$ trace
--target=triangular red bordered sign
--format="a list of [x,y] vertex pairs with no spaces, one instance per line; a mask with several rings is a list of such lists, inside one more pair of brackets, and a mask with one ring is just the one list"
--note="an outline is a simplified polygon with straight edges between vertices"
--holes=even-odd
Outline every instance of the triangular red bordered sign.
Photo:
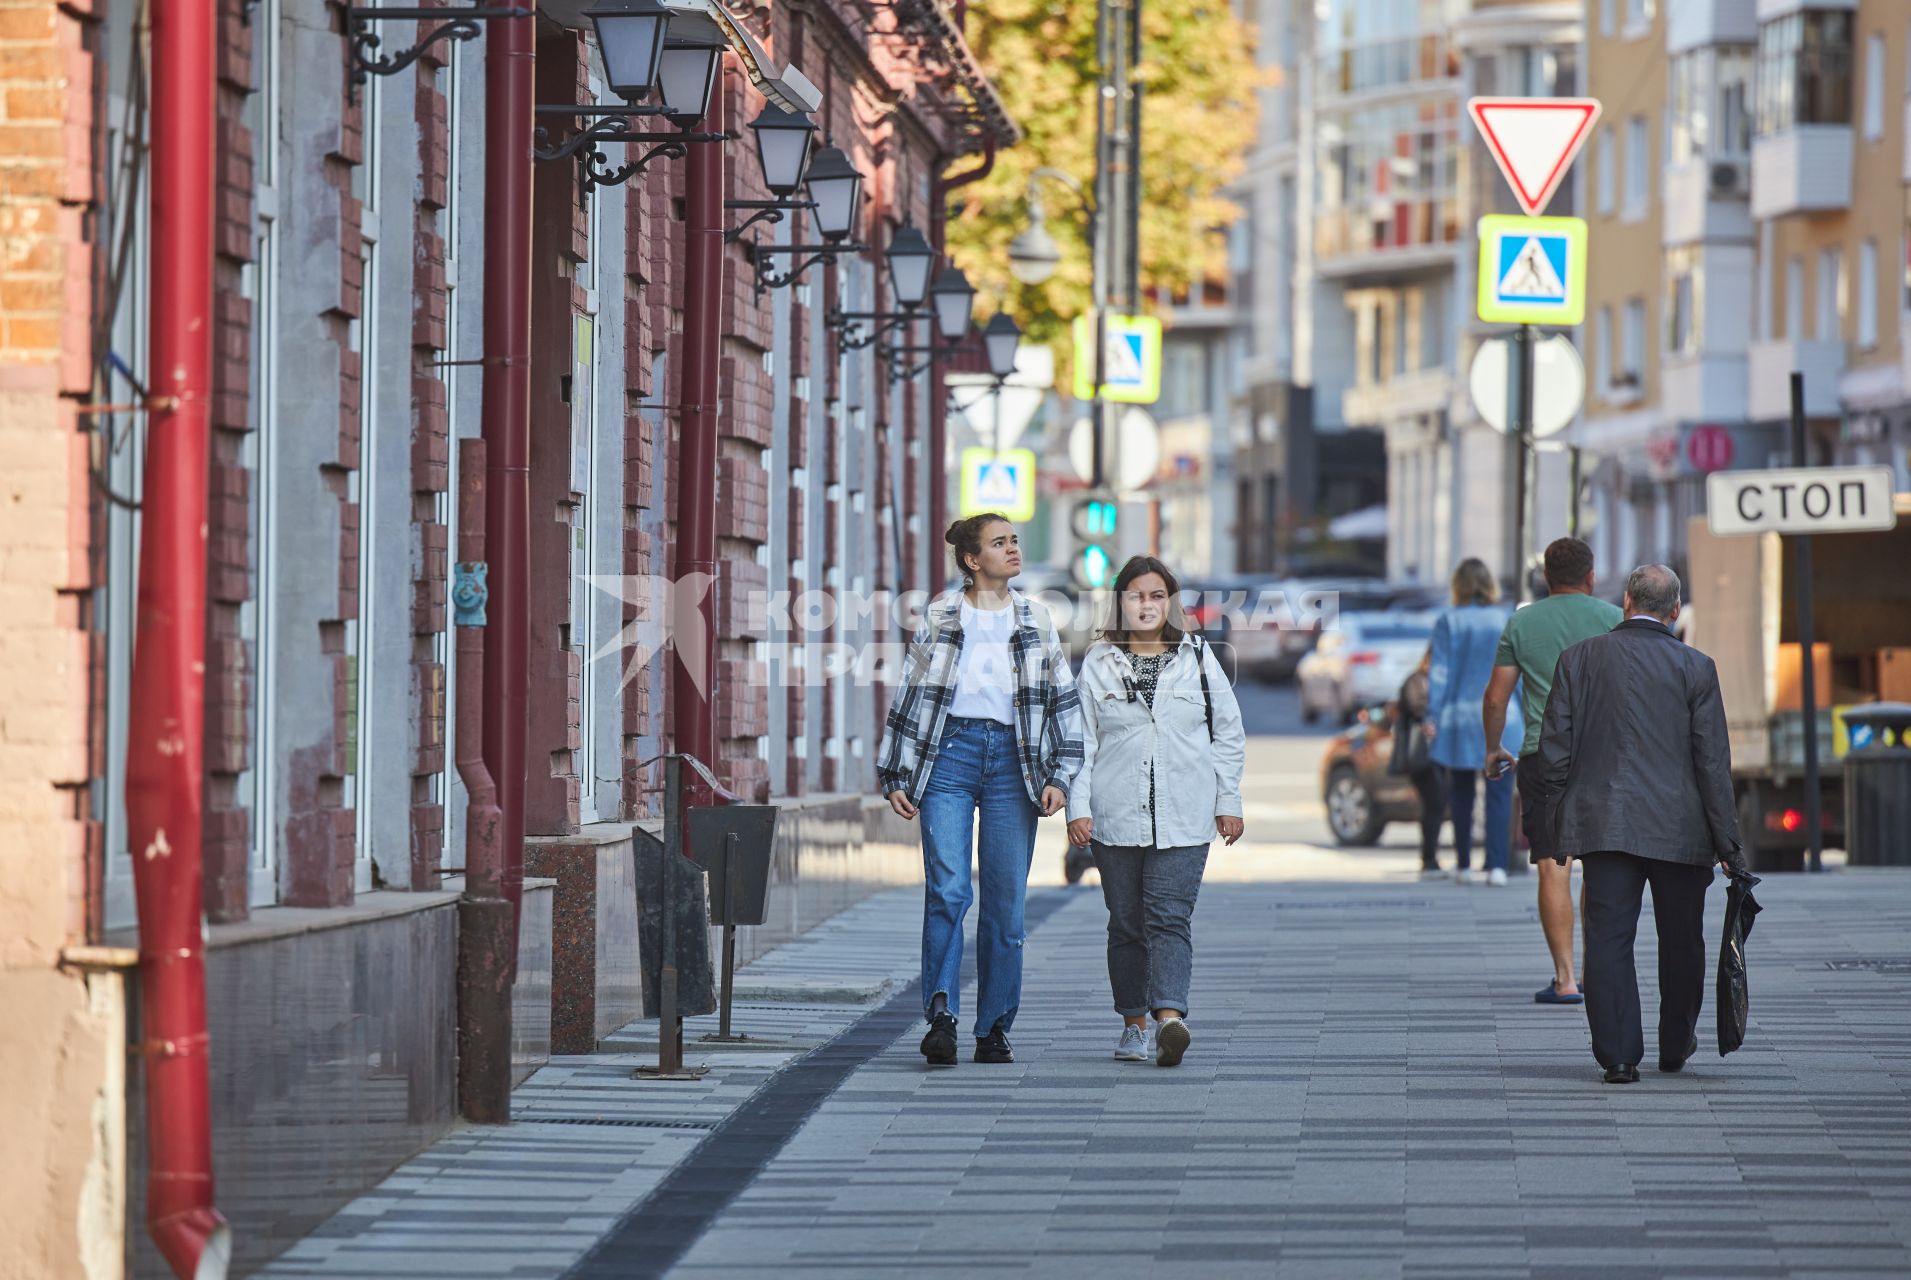
[[1541,215],[1600,116],[1600,101],[1587,98],[1518,98],[1476,97],[1468,101],[1467,109],[1524,211],[1531,216]]

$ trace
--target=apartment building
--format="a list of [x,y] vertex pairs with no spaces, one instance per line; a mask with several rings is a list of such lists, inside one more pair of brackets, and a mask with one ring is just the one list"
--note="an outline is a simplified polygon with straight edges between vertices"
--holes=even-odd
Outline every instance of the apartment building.
[[1588,93],[1604,103],[1602,124],[1592,143],[1589,177],[1588,407],[1571,437],[1586,453],[1588,524],[1602,563],[1683,562],[1686,520],[1704,511],[1704,480],[1712,470],[1761,467],[1789,460],[1789,374],[1802,372],[1815,461],[1884,461],[1907,483],[1905,447],[1911,436],[1905,339],[1907,222],[1906,65],[1911,13],[1900,0],[1800,3],[1784,0],[1592,0],[1586,16]]

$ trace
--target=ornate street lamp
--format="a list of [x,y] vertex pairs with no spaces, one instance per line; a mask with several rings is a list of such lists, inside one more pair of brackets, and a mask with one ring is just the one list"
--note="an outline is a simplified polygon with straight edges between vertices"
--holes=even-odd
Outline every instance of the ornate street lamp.
[[713,88],[720,70],[722,54],[727,46],[721,31],[709,19],[690,14],[673,15],[660,59],[657,80],[661,104],[668,119],[680,128],[689,128],[706,115]]
[[806,183],[818,230],[827,242],[837,242],[854,236],[860,208],[863,177],[841,149],[827,146],[816,153],[809,165]]
[[627,100],[642,99],[656,86],[670,12],[657,0],[629,0],[623,7],[591,9],[585,13],[594,26],[606,73],[606,82],[615,93]]
[[1052,277],[1061,259],[1059,246],[1047,229],[1040,202],[1031,195],[1029,202],[1030,224],[1012,239],[1009,250],[1009,265],[1011,274],[1017,281],[1026,285],[1040,285]]
[[892,235],[890,244],[884,255],[890,278],[892,295],[896,303],[906,310],[912,310],[924,301],[927,291],[930,270],[937,255],[922,234],[912,225],[906,223]]
[[947,266],[939,272],[929,290],[937,336],[946,343],[954,343],[961,340],[970,329],[973,301],[976,291],[962,271],[954,266]]
[[816,129],[808,116],[787,111],[773,105],[767,105],[749,127],[755,132],[759,162],[765,184],[778,198],[788,198],[802,183]]
[[984,328],[983,338],[988,365],[993,376],[1002,381],[1014,373],[1021,332],[1015,321],[1005,313],[997,312]]

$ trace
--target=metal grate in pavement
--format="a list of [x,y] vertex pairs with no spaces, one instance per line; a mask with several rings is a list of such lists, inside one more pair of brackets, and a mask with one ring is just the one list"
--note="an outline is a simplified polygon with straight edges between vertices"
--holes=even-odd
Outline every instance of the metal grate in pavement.
[[693,1130],[707,1131],[715,1128],[718,1121],[673,1120],[585,1116],[557,1116],[535,1115],[518,1118],[514,1123],[521,1125],[551,1124],[656,1129]]

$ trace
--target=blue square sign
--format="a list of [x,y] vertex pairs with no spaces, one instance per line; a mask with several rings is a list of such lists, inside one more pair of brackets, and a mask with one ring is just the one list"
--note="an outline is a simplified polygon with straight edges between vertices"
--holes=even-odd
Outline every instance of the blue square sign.
[[1480,220],[1478,315],[1490,323],[1573,325],[1583,322],[1586,263],[1586,223],[1577,218],[1538,218],[1492,215]]

